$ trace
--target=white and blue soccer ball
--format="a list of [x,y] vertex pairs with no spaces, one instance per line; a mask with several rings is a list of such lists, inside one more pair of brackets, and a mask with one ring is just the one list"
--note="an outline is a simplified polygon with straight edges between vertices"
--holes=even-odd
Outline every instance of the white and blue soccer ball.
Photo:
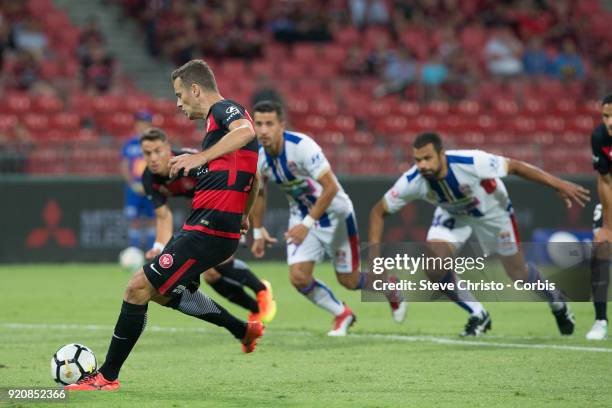
[[572,233],[564,231],[557,231],[550,236],[547,245],[547,252],[550,259],[554,265],[563,268],[569,268],[582,263],[588,256],[587,250],[584,244]]
[[87,375],[94,373],[97,369],[97,362],[93,351],[84,345],[72,343],[74,344],[68,344],[60,348],[53,356],[51,360],[51,376],[57,384],[67,385],[76,383]]
[[140,248],[134,247],[128,247],[121,251],[119,255],[119,263],[121,267],[127,269],[131,271],[135,271],[143,265],[145,260],[144,253]]

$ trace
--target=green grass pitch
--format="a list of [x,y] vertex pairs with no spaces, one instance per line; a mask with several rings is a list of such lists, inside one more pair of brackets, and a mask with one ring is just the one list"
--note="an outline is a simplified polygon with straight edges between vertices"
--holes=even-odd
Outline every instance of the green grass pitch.
[[[361,303],[359,294],[339,288],[329,264],[319,265],[315,275],[331,286],[337,295],[354,309],[358,319],[350,337],[330,339],[324,335],[331,325],[330,316],[305,300],[288,283],[286,265],[279,263],[251,263],[252,269],[272,282],[279,309],[276,319],[268,326],[266,334],[253,354],[242,355],[238,342],[222,329],[153,304],[149,308],[148,326],[121,373],[121,390],[117,392],[72,393],[66,407],[333,407],[546,407],[612,407],[612,345],[610,341],[590,343],[583,339],[593,320],[592,306],[586,303],[572,304],[578,320],[576,333],[570,338],[561,338],[546,304],[540,303],[487,303],[494,329],[485,336],[464,342],[457,335],[467,318],[466,313],[451,303],[412,303],[406,321],[400,325],[392,322],[387,304],[382,303]],[[54,351],[65,343],[80,342],[92,348],[100,361],[104,358],[129,274],[114,265],[68,264],[64,265],[6,266],[0,267],[0,281],[3,289],[0,298],[0,387],[53,387],[48,362]],[[204,285],[204,291],[244,318],[247,312],[231,305]],[[58,407],[64,404],[24,403],[16,406]]]

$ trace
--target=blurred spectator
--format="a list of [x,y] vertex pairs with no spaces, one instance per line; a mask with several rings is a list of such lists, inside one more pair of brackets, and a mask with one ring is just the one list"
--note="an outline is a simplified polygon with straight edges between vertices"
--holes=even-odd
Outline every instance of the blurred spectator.
[[115,63],[113,58],[102,45],[96,45],[89,50],[89,55],[84,56],[81,60],[81,68],[83,87],[86,91],[92,91],[95,93],[103,93],[109,90],[112,86],[115,68]]
[[180,66],[194,58],[194,57],[198,50],[197,50],[200,34],[199,35],[198,20],[194,16],[185,20],[181,31],[175,35],[174,41],[170,44],[167,52],[171,57],[176,66]]
[[30,90],[40,78],[40,66],[33,54],[29,50],[23,49],[17,52],[15,60],[8,75],[9,79],[8,84],[13,86],[20,90]]
[[354,25],[361,28],[370,25],[384,25],[388,23],[390,19],[388,10],[384,0],[349,0],[349,4],[351,13],[351,17]]
[[4,65],[5,54],[7,51],[14,50],[15,48],[14,38],[12,28],[9,21],[6,20],[2,14],[0,14],[0,69],[1,71]]
[[543,43],[541,37],[532,37],[529,41],[527,46],[524,51],[522,59],[524,73],[530,76],[540,76],[548,74],[551,68],[551,62],[548,54],[546,50],[543,46]]
[[276,3],[276,8],[272,9],[269,27],[276,40],[289,43],[305,41],[314,42],[323,42],[332,40],[329,17],[326,13],[324,8],[316,7],[307,7],[306,2],[298,1]]
[[404,47],[400,47],[397,52],[392,52],[388,54],[384,69],[381,78],[382,83],[374,89],[374,96],[381,97],[393,93],[401,93],[416,79],[417,69],[416,63],[410,51]]
[[366,60],[367,68],[368,73],[374,75],[380,75],[382,72],[387,61],[389,57],[390,50],[388,48],[388,41],[386,36],[380,36],[376,39],[374,49],[371,51]]
[[523,68],[521,59],[522,51],[522,46],[508,27],[498,27],[494,29],[490,38],[487,42],[484,50],[485,58],[488,70],[493,76],[502,77],[510,77],[515,76],[521,73]]
[[423,87],[423,99],[427,101],[440,98],[441,86],[447,81],[449,74],[447,66],[442,61],[441,57],[436,53],[432,53],[430,57],[423,65],[421,71],[421,79]]
[[40,30],[38,22],[32,18],[28,18],[16,26],[14,38],[16,47],[22,49],[29,51],[36,59],[42,59],[45,55],[47,50],[48,40],[47,38]]
[[229,37],[228,56],[248,58],[252,58],[261,56],[264,39],[260,28],[258,24],[256,16],[252,10],[245,9],[240,12],[240,16],[238,22],[230,32]]
[[264,100],[268,100],[275,101],[283,105],[283,101],[280,94],[274,85],[274,83],[268,75],[262,74],[257,77],[256,82],[256,87],[251,97],[251,107],[257,103]]
[[354,78],[358,78],[367,74],[368,70],[367,62],[361,47],[354,45],[348,51],[347,57],[342,64],[341,69],[341,73],[350,77]]
[[563,49],[552,62],[552,74],[560,80],[567,81],[577,79],[583,79],[585,75],[584,66],[581,57],[576,52],[576,48],[574,42],[570,39],[565,39],[563,43]]
[[98,18],[94,16],[90,16],[81,30],[81,34],[78,42],[82,45],[88,43],[105,44],[105,38],[99,26]]

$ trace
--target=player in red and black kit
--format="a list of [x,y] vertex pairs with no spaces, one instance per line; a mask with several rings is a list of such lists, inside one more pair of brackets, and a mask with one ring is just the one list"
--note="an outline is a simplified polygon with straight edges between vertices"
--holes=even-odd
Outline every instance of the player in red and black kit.
[[[155,210],[156,224],[156,239],[154,245],[146,254],[146,260],[150,261],[160,254],[168,241],[172,238],[173,226],[173,219],[172,212],[168,204],[168,197],[179,196],[193,198],[197,182],[197,178],[188,176],[169,178],[170,167],[169,162],[171,157],[183,154],[192,154],[197,152],[189,149],[173,150],[164,131],[157,128],[150,128],[140,138],[140,144],[146,166],[141,178],[146,195],[152,203]],[[203,273],[205,281],[219,294],[250,311],[248,321],[259,320],[267,324],[273,319],[276,312],[276,303],[273,299],[270,282],[261,280],[251,272],[247,264],[240,260],[233,257],[226,262],[208,270]],[[256,295],[256,300],[244,291],[243,286],[250,288]],[[199,287],[199,279],[187,288],[193,291]]]
[[591,329],[585,337],[590,340],[602,340],[606,338],[608,325],[607,312],[607,302],[610,277],[610,260],[612,253],[610,246],[612,241],[612,101],[612,94],[605,97],[602,101],[602,123],[593,130],[591,137],[593,168],[598,171],[597,180],[597,187],[600,203],[596,206],[594,214],[594,242],[591,260],[591,276],[592,294],[595,311],[595,321]]
[[64,388],[71,390],[115,390],[119,388],[118,373],[145,327],[148,303],[152,300],[160,304],[179,303],[177,309],[184,313],[226,328],[241,341],[244,353],[253,351],[257,341],[263,334],[262,322],[245,322],[236,318],[202,292],[186,290],[186,286],[198,279],[201,272],[218,265],[232,256],[237,248],[241,232],[248,230],[248,215],[259,188],[256,172],[258,154],[254,128],[248,113],[242,106],[221,96],[211,69],[203,60],[193,60],[172,72],[172,79],[178,105],[191,120],[206,119],[206,131],[201,153],[177,155],[171,159],[170,178],[183,174],[196,177],[197,181],[191,212],[182,229],[169,242],[153,262],[147,263],[131,277],[125,292],[123,304],[105,360],[98,373]]

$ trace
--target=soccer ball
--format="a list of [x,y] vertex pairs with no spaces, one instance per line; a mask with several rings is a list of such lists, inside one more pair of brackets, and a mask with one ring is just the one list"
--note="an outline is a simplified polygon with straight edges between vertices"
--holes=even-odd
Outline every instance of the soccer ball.
[[76,383],[87,375],[94,373],[97,369],[97,362],[94,353],[86,346],[79,344],[69,344],[60,348],[53,356],[51,360],[51,373],[53,380],[59,384],[67,385]]
[[134,271],[136,270],[144,264],[144,254],[142,250],[136,247],[128,247],[120,252],[119,257],[119,264],[124,268]]

